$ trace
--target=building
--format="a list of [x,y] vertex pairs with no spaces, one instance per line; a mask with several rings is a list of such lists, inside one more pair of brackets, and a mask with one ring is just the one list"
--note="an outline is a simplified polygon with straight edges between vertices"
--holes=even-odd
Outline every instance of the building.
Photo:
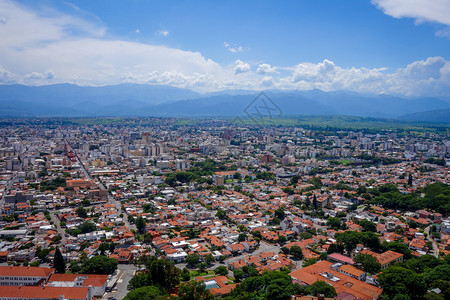
[[0,300],[42,300],[66,300],[64,299],[73,300],[92,300],[92,288],[83,287],[83,288],[60,287],[38,286],[0,286]]
[[92,296],[102,297],[105,292],[108,279],[108,275],[92,274],[52,274],[48,281],[48,286],[53,287],[64,287],[81,288],[85,288],[92,287]]
[[310,285],[317,281],[323,281],[333,286],[337,293],[337,298],[369,300],[375,299],[379,299],[382,293],[382,289],[359,280],[358,279],[335,270],[332,263],[328,261],[320,261],[314,264],[290,273],[290,275],[296,283]]
[[390,250],[380,254],[374,252],[367,249],[364,249],[360,252],[363,254],[367,254],[372,256],[376,258],[379,263],[381,264],[381,268],[384,269],[391,265],[392,264],[396,263],[403,262],[403,254],[395,252]]
[[[3,286],[7,285],[12,286],[24,286],[41,285],[49,279],[50,275],[54,273],[55,269],[51,268],[41,267],[35,267],[13,266],[0,266],[0,285]],[[2,294],[0,291],[0,298]]]

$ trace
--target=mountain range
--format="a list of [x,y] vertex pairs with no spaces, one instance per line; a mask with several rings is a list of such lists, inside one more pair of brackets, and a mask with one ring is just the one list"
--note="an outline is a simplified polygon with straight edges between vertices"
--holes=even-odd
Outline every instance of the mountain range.
[[[200,116],[244,116],[252,109],[261,108],[261,102],[255,101],[260,92],[245,90],[232,90],[201,94],[191,90],[167,86],[130,84],[125,84],[95,87],[66,84],[58,84],[44,86],[0,85],[0,117],[87,117],[110,116],[120,117],[125,116],[179,116],[183,117]],[[320,90],[296,91],[267,90],[263,96],[267,104],[277,109],[278,115],[346,115],[368,117],[390,118],[423,122],[433,122],[450,123],[450,98],[438,98],[428,97],[408,98],[391,95],[370,95],[347,91],[324,92]]]

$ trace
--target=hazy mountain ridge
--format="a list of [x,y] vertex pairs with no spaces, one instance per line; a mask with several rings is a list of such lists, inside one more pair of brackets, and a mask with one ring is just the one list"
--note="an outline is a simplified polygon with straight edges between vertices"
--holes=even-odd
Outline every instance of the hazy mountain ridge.
[[[96,87],[88,87],[69,84],[59,84],[46,86],[0,85],[0,116],[157,116],[230,116],[245,115],[245,108],[252,104],[259,91],[225,91],[202,94],[186,89],[165,86],[130,84],[125,84]],[[338,91],[334,92],[326,92],[318,90],[304,91],[291,91],[269,90],[266,93],[272,103],[280,109],[284,115],[351,115],[355,116],[397,118],[433,110],[441,110],[450,109],[450,103],[447,99],[431,98],[425,98],[408,99],[396,96],[384,95],[364,95],[353,92]]]

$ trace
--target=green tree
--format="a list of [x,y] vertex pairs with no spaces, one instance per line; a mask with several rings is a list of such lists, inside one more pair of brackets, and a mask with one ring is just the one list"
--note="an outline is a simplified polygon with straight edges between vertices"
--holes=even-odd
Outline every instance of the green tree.
[[313,198],[313,205],[314,209],[317,209],[318,208],[318,204],[316,195],[314,193]]
[[280,235],[278,238],[278,241],[276,241],[280,244],[284,244],[286,241],[287,240],[285,236],[284,235]]
[[214,296],[206,289],[206,285],[202,282],[190,281],[190,282],[182,284],[179,289],[178,296],[177,300],[213,300]]
[[84,262],[81,268],[81,273],[86,274],[112,274],[117,268],[118,264],[117,260],[100,255],[98,255],[89,259]]
[[217,267],[214,271],[216,275],[219,275],[224,276],[228,275],[228,269],[224,266],[220,266],[218,267]]
[[246,240],[247,236],[247,234],[245,233],[240,233],[238,237],[238,242],[242,242]]
[[426,293],[427,289],[426,284],[421,275],[420,275],[409,269],[397,266],[391,266],[386,269],[378,276],[378,280],[383,288],[383,293],[392,299],[396,295],[401,294],[408,295],[412,299],[420,299]]
[[174,264],[174,263],[165,258],[159,259],[154,256],[144,256],[139,259],[144,263],[147,269],[143,272],[136,274],[130,281],[127,288],[131,290],[141,287],[151,285],[157,286],[166,291],[172,291],[179,285],[180,281],[180,275],[181,271]]
[[200,259],[199,255],[194,253],[195,254],[191,254],[186,257],[185,262],[186,262],[188,266],[193,267],[197,265],[199,263]]
[[377,232],[376,224],[370,221],[364,219],[359,222],[360,227],[361,226],[362,226],[362,230],[364,231]]
[[283,209],[281,208],[277,208],[279,209],[275,210],[274,216],[279,219],[282,220],[285,218],[285,213]]
[[227,219],[227,215],[226,211],[219,209],[216,214],[216,218],[217,216],[220,220],[224,220]]
[[339,230],[341,227],[341,220],[339,218],[335,217],[329,217],[327,221],[327,226],[328,226],[335,230]]
[[296,259],[302,259],[303,257],[303,253],[301,247],[295,245],[290,248],[290,254]]
[[205,257],[205,261],[207,265],[211,265],[214,261],[215,260],[213,256],[211,255],[213,254],[209,254]]
[[369,273],[374,274],[378,273],[381,269],[381,265],[376,259],[376,258],[370,255],[360,253],[355,256],[354,261],[361,264],[364,271]]
[[79,206],[76,210],[76,213],[79,217],[84,219],[87,218],[87,212],[85,208],[83,206]]
[[190,279],[190,273],[188,269],[187,268],[183,268],[180,274],[181,280],[184,281],[189,281]]
[[167,299],[166,294],[157,287],[155,286],[144,286],[129,292],[123,300],[158,300]]
[[203,263],[199,263],[198,262],[197,267],[201,273],[205,272],[205,269],[206,271],[208,265],[206,263],[202,262]]
[[87,233],[95,231],[97,229],[95,224],[94,223],[90,221],[86,221],[81,225],[79,229],[80,229],[81,233]]
[[136,220],[136,227],[139,233],[141,234],[145,233],[146,227],[146,223],[145,219],[141,216],[139,216]]
[[238,269],[234,269],[236,270],[233,270],[233,275],[235,279],[235,282],[240,282],[243,278],[245,274],[242,270]]
[[63,257],[58,247],[57,247],[55,251],[54,260],[54,264],[55,272],[58,273],[64,274],[65,273],[66,265]]
[[338,295],[337,294],[335,288],[329,284],[325,283],[327,282],[321,281],[320,280],[315,282],[306,288],[305,292],[310,295],[315,296],[319,295],[317,294],[323,294],[325,297],[332,298]]
[[410,173],[408,177],[408,185],[411,186],[413,182],[412,174]]

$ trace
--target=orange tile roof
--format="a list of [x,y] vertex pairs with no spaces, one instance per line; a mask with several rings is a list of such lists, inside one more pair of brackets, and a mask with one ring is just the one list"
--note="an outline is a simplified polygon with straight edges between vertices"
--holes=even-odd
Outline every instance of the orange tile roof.
[[[310,285],[319,280],[324,281],[334,287],[337,293],[348,293],[363,300],[370,300],[378,298],[382,294],[382,289],[376,287],[344,274],[333,270],[331,268],[332,263],[327,261],[321,261],[314,264],[290,273],[291,277],[299,281]],[[320,275],[325,273],[332,275],[340,279],[336,281],[332,281],[327,277]]]
[[26,276],[35,277],[47,277],[55,271],[56,270],[52,268],[40,267],[35,267],[15,266],[0,266],[0,276],[11,276],[22,277]]
[[87,297],[88,291],[88,287],[81,287],[77,288],[67,287],[63,287],[21,286],[0,286],[0,294],[2,298],[19,299],[60,299],[60,296],[63,294],[65,299],[69,299],[76,300],[80,299],[85,300]]

